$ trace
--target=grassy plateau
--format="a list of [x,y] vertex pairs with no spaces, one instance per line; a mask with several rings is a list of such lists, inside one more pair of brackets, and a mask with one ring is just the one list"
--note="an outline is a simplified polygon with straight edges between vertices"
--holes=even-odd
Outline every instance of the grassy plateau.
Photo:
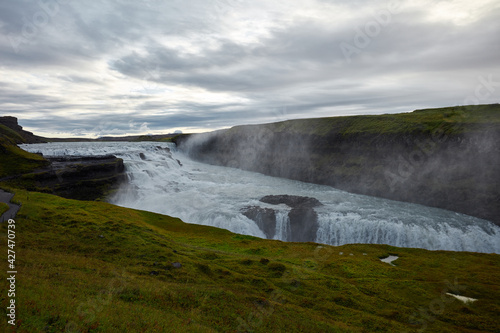
[[412,112],[396,114],[349,116],[291,120],[266,125],[274,131],[285,131],[303,134],[323,136],[332,133],[340,133],[344,135],[357,134],[401,134],[424,133],[432,133],[437,130],[444,134],[462,134],[466,132],[491,129],[498,129],[500,125],[500,104],[490,104],[488,105],[480,105],[460,106],[430,109],[416,110]]

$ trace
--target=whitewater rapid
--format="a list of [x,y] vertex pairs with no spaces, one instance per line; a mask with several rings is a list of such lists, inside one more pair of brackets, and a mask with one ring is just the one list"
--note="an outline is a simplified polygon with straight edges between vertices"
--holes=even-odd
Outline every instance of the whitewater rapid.
[[25,145],[19,146],[30,152],[38,152],[46,156],[61,156],[68,155],[91,156],[112,154],[123,159],[129,181],[108,201],[116,205],[159,213],[181,218],[184,222],[219,227],[238,233],[265,238],[263,231],[251,220],[241,213],[242,209],[249,206],[269,207],[277,210],[275,239],[288,241],[290,225],[288,217],[289,207],[284,205],[275,206],[262,203],[258,200],[267,195],[287,194],[317,198],[324,205],[315,208],[319,226],[315,241],[319,243],[338,245],[357,243],[387,244],[400,247],[412,247],[434,250],[466,251],[492,253],[500,253],[500,227],[481,219],[440,209],[349,193],[325,186],[278,178],[236,169],[205,164],[194,161],[175,149],[175,145],[171,143],[145,142],[136,143],[124,142],[86,142],[82,143],[56,143]]

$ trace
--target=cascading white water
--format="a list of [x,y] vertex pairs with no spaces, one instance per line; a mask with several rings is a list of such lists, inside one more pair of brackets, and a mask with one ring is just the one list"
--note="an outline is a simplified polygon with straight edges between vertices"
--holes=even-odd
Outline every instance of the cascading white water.
[[348,193],[325,186],[272,177],[236,169],[209,165],[193,161],[180,152],[170,143],[143,142],[139,143],[119,142],[88,142],[84,143],[60,143],[21,145],[23,149],[32,152],[40,152],[47,156],[76,155],[86,156],[112,154],[124,160],[129,180],[109,201],[120,206],[145,210],[178,217],[187,222],[224,228],[234,232],[265,238],[264,232],[254,222],[240,212],[244,207],[257,206],[276,209],[276,228],[275,239],[290,240],[290,221],[288,217],[288,207],[265,204],[258,200],[264,196],[286,194],[317,198],[324,205],[314,208],[318,215],[317,242],[334,245],[353,243],[375,243],[406,247],[414,247],[437,250],[467,251],[500,253],[500,227],[484,220],[444,210]]
[[286,210],[278,210],[276,213],[276,229],[274,239],[279,240],[288,240],[291,238],[290,233],[290,220],[288,215],[289,211],[289,209],[284,209]]

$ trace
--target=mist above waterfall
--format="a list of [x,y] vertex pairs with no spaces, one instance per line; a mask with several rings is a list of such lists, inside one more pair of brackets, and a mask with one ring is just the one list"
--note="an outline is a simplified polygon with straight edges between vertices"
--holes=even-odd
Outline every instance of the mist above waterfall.
[[312,179],[312,173],[310,157],[311,148],[309,138],[295,133],[276,131],[278,124],[237,126],[230,129],[193,135],[182,141],[181,148],[187,155],[201,162],[258,172],[268,175],[294,179]]
[[112,154],[124,159],[129,181],[109,201],[118,205],[179,217],[185,222],[219,227],[238,233],[265,238],[265,234],[257,224],[242,213],[242,209],[249,206],[256,206],[275,210],[275,231],[272,238],[286,241],[290,239],[289,213],[292,208],[282,204],[270,204],[259,200],[266,196],[283,194],[316,198],[322,205],[313,207],[319,221],[315,238],[309,240],[332,245],[340,245],[350,243],[379,243],[405,247],[417,247],[435,250],[490,252],[500,253],[500,228],[485,220],[444,210],[344,192],[331,187],[269,176],[237,169],[195,162],[183,153],[176,150],[174,144],[164,143],[59,143],[22,146],[28,151],[41,152],[45,155],[93,155]]

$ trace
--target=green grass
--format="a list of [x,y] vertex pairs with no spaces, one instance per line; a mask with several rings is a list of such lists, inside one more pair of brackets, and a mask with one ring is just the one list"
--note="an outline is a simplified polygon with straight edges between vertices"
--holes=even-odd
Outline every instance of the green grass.
[[15,131],[8,127],[4,125],[0,124],[0,137],[3,137],[9,140],[10,143],[19,143],[24,142],[24,140],[22,136]]
[[6,203],[0,202],[0,215],[1,215],[6,212],[9,208],[9,207]]
[[418,110],[408,113],[377,115],[334,117],[291,120],[267,125],[270,130],[279,132],[286,131],[300,135],[311,134],[322,136],[334,133],[346,134],[405,134],[418,132],[429,133],[438,130],[444,133],[454,134],[488,128],[500,128],[500,105],[496,104],[486,105],[460,106],[432,109]]
[[8,144],[4,144],[0,137],[0,156],[1,160],[0,167],[0,178],[13,175],[18,175],[23,174],[48,165],[48,163],[43,157],[36,154],[32,154],[25,151],[21,149],[14,145]]
[[42,156],[35,154],[29,153],[17,147],[17,143],[23,142],[24,140],[19,134],[4,125],[0,125],[0,178],[14,175],[18,175],[29,172],[47,165],[48,163]]
[[[15,201],[23,203],[16,220],[16,260],[18,275],[16,284],[17,332],[227,332],[416,332],[424,328],[431,332],[456,332],[499,331],[498,318],[500,307],[500,255],[405,249],[382,245],[348,245],[340,247],[320,246],[313,243],[286,243],[236,234],[217,228],[187,224],[176,218],[114,206],[106,203],[69,200],[46,194],[16,190]],[[476,303],[465,304],[445,295],[447,291],[479,299]],[[393,267],[378,260],[390,254],[401,256]],[[0,314],[6,319],[7,294],[2,292]],[[6,223],[1,226],[2,244],[6,244]],[[182,268],[174,268],[171,263],[180,263]],[[11,331],[3,318],[1,325]]]

